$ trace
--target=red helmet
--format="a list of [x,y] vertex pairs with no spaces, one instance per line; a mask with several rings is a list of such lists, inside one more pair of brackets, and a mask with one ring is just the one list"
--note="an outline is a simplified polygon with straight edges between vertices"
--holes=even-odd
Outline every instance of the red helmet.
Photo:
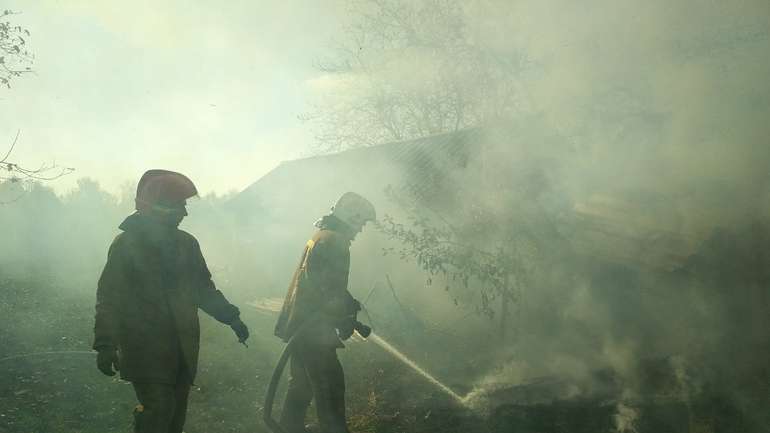
[[162,204],[172,204],[181,202],[198,194],[196,187],[190,179],[180,173],[158,169],[153,169],[144,173],[137,186],[136,201],[136,209],[141,211],[150,209],[153,205]]

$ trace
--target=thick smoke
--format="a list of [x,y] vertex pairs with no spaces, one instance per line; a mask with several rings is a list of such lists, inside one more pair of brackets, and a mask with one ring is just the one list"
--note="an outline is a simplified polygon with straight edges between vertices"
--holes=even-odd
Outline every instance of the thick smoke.
[[[671,397],[694,407],[703,393],[722,395],[749,414],[768,400],[750,377],[762,377],[768,338],[767,248],[770,241],[770,121],[770,7],[767,2],[651,1],[647,2],[487,1],[465,4],[465,31],[472,42],[500,59],[522,58],[521,66],[512,77],[520,100],[516,117],[464,132],[468,153],[461,163],[442,170],[437,189],[445,196],[409,197],[407,186],[426,178],[396,164],[383,169],[359,153],[299,161],[262,180],[256,195],[209,197],[191,203],[189,219],[183,225],[199,238],[218,285],[241,300],[281,296],[315,220],[346,190],[356,190],[374,201],[380,213],[406,223],[410,212],[383,190],[389,184],[406,199],[433,208],[421,210],[435,226],[450,222],[477,248],[532,248],[530,274],[520,280],[505,339],[500,336],[499,305],[493,318],[473,313],[479,301],[476,281],[466,290],[457,282],[430,279],[416,264],[392,254],[383,257],[383,248],[399,248],[399,243],[369,227],[352,247],[351,291],[370,308],[378,333],[392,339],[438,377],[473,395],[471,401],[487,408],[505,403],[540,403],[563,399],[605,399],[614,401],[617,431],[634,431],[640,402]],[[121,198],[108,195],[85,179],[73,193],[58,197],[44,186],[34,186],[17,201],[0,207],[0,225],[13,228],[0,243],[0,267],[4,274],[51,272],[89,291],[95,282],[109,242],[121,218],[132,210],[130,186]],[[3,183],[2,197],[14,198],[20,186]],[[391,79],[415,81],[408,67]],[[334,82],[333,91],[345,93],[344,83]]]

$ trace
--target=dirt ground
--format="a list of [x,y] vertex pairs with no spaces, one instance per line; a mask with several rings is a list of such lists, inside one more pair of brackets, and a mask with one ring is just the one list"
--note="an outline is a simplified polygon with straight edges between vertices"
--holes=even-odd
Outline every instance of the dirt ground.
[[[562,386],[558,381],[548,380],[520,386],[490,390],[482,407],[463,406],[370,342],[352,342],[339,354],[346,372],[349,425],[354,433],[441,432],[593,433],[610,432],[631,433],[726,433],[751,431],[732,401],[708,393],[695,402],[672,399],[640,401],[627,408],[608,395],[562,401],[537,401],[536,396],[549,394],[553,386]],[[59,287],[54,281],[0,279],[0,396],[0,433],[122,433],[131,431],[131,411],[136,403],[130,383],[101,375],[95,367],[95,354],[90,351],[94,294],[88,290]],[[269,432],[261,420],[265,390],[282,345],[272,334],[275,316],[244,306],[241,316],[252,330],[248,348],[238,344],[230,329],[201,314],[202,346],[199,373],[191,397],[186,433],[250,433]],[[458,376],[473,366],[445,354],[439,357],[440,347],[414,347],[404,343],[404,349],[460,393],[469,391]],[[665,381],[665,372],[651,376],[650,382]],[[313,407],[308,421],[313,423]],[[276,411],[282,400],[279,394]]]
[[[0,359],[10,357],[0,362],[0,433],[106,433],[131,431],[131,411],[136,403],[130,383],[104,376],[95,368],[95,356],[90,350],[92,334],[94,294],[88,291],[62,287],[51,281],[39,280],[16,281],[5,279],[0,282]],[[252,330],[248,348],[238,344],[230,329],[201,313],[202,345],[198,378],[191,394],[186,433],[235,432],[268,432],[261,420],[264,392],[283,344],[271,334],[275,317],[243,306],[242,317]],[[443,431],[469,431],[457,422],[457,417],[449,416],[455,403],[369,342],[356,342],[340,353],[347,375],[349,416],[352,429],[357,432],[412,431],[432,431],[441,424]],[[308,421],[313,422],[313,407]]]

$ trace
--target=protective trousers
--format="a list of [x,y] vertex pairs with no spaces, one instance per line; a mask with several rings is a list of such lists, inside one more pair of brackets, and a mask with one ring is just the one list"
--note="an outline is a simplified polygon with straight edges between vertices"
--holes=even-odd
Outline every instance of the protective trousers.
[[281,416],[280,423],[288,433],[305,433],[304,423],[306,412],[311,402],[314,398],[317,411],[317,416],[322,433],[348,433],[345,416],[345,387],[344,372],[337,356],[336,347],[322,346],[303,346],[294,349],[290,362],[290,375],[287,393]]
[[140,404],[134,411],[134,433],[182,433],[186,417],[191,381],[182,365],[176,384],[148,383],[132,383],[138,400]]

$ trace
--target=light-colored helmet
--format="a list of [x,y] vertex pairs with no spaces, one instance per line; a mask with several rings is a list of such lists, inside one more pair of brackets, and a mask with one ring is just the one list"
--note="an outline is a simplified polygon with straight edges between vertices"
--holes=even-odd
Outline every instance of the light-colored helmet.
[[347,192],[341,196],[332,209],[332,215],[348,225],[355,228],[362,227],[366,222],[376,220],[376,212],[373,204],[360,195],[353,192]]

